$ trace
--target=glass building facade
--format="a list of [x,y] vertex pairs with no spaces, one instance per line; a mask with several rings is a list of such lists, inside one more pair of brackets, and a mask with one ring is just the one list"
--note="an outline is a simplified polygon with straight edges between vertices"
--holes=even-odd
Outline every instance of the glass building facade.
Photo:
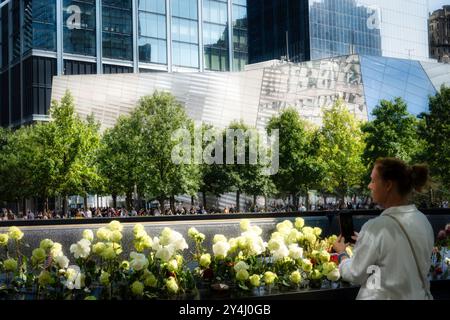
[[370,120],[372,111],[379,103],[380,99],[391,100],[401,96],[407,104],[409,112],[415,115],[428,111],[428,95],[436,95],[436,89],[419,61],[391,58],[368,56],[361,56],[361,65],[364,87],[366,102],[368,109]]
[[[250,44],[249,55],[250,64],[273,59],[279,59],[284,56],[295,62],[321,59],[336,56],[354,54],[382,56],[406,59],[421,60],[428,60],[428,30],[427,23],[428,13],[427,0],[308,0],[248,0],[249,40]],[[294,12],[295,23],[290,24]]]
[[5,126],[17,126],[45,118],[49,108],[53,75],[63,75],[165,71],[171,72],[202,71],[241,71],[248,62],[247,0],[12,0],[0,11],[0,125]]

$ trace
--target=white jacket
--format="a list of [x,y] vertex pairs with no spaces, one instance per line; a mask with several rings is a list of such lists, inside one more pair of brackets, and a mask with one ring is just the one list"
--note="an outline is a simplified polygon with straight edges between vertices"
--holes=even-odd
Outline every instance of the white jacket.
[[[415,205],[408,206],[392,207],[384,211],[380,216],[365,223],[362,228],[355,246],[352,258],[343,260],[339,267],[342,279],[362,286],[356,299],[361,300],[375,299],[380,300],[399,299],[419,300],[428,299],[422,284],[421,276],[427,277],[430,268],[432,251],[434,244],[434,235],[433,230],[426,216],[417,209]],[[420,270],[423,275],[419,275],[417,269],[414,257],[407,239],[397,223],[392,218],[386,217],[386,213],[396,217],[405,229],[413,245],[419,264]],[[367,281],[370,275],[367,270],[379,270],[379,278],[372,277]],[[429,289],[429,280],[427,284]]]

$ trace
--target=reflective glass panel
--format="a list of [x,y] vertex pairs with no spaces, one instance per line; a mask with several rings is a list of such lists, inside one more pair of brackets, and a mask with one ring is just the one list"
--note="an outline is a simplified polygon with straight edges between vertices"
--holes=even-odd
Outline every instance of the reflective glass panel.
[[103,57],[108,58],[126,60],[132,60],[133,56],[132,29],[132,19],[131,0],[125,0],[121,1],[117,0],[102,0],[102,21],[103,29],[102,27],[103,43]]
[[233,23],[233,71],[242,71],[244,67],[248,62],[248,39],[247,12],[246,1],[233,1],[232,11]]
[[386,56],[407,59],[423,60],[428,58],[428,29],[427,25],[428,13],[428,7],[427,0],[394,0],[309,0],[310,12],[310,31],[312,58],[315,59],[354,52],[365,55]]
[[400,97],[407,102],[409,112],[415,115],[428,111],[428,95],[434,95],[436,92],[430,80],[425,73],[419,62],[412,60],[405,60],[393,58],[377,57],[361,56],[361,67],[368,110],[370,120],[372,117],[371,113],[378,104],[380,100],[385,99],[391,100]]
[[[228,71],[230,68],[229,64],[228,39],[228,10],[226,1],[204,0],[203,3],[203,33],[204,51],[205,69],[217,71]],[[236,36],[239,40],[239,34],[236,33]],[[241,41],[246,43],[246,38]]]
[[53,0],[32,0],[32,15],[33,23],[32,21],[33,31],[33,48],[38,49],[52,51],[56,51],[56,2]]
[[139,38],[138,42],[139,50],[139,61],[147,63],[152,63],[167,64],[167,44],[166,11],[165,0],[139,0],[139,22],[138,26]]
[[172,14],[172,63],[176,66],[190,67],[197,68],[199,67],[198,24],[198,9],[197,0],[174,0],[171,2]]
[[64,52],[74,54],[78,54],[90,56],[96,56],[96,11],[95,0],[76,1],[68,0],[63,0],[63,18],[64,40]]

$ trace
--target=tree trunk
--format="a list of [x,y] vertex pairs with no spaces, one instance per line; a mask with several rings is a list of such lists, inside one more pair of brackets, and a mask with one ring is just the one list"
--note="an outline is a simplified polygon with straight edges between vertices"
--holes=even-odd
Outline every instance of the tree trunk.
[[22,198],[22,203],[23,207],[22,208],[23,212],[23,216],[26,217],[27,213],[26,202],[26,198],[24,198],[26,197]]
[[158,198],[158,203],[159,201],[161,214],[162,216],[164,213],[164,207],[165,197],[163,196]]
[[170,196],[170,208],[172,212],[173,215],[175,215],[175,198],[172,194],[172,196]]
[[265,205],[265,212],[269,211],[268,210],[268,199],[267,195],[264,195]]
[[15,214],[18,216],[19,216],[20,210],[20,201],[18,198],[16,201],[16,210]]
[[83,200],[84,210],[87,211],[88,207],[87,199],[88,195],[86,193],[83,198]]
[[257,195],[253,195],[253,204],[256,209]]
[[67,214],[68,205],[67,196],[65,195],[62,196],[63,204],[63,215],[66,216]]
[[116,209],[117,207],[117,194],[112,194],[113,202],[113,208]]
[[99,208],[99,197],[97,193],[96,198],[96,207]]
[[295,210],[298,210],[298,198],[294,192],[292,195],[292,203],[295,208]]
[[194,206],[194,196],[191,196],[191,206]]
[[305,206],[307,211],[310,211],[310,207],[309,194],[307,189],[305,199]]
[[132,192],[127,192],[126,195],[126,206],[127,210],[131,210],[132,206]]
[[207,200],[206,202],[206,192],[204,191],[202,191],[202,197],[203,207],[206,211]]
[[237,191],[236,194],[236,211],[239,212],[240,210],[240,191]]
[[48,197],[45,197],[44,204],[44,211],[47,212],[48,210],[48,206],[49,200],[48,202]]

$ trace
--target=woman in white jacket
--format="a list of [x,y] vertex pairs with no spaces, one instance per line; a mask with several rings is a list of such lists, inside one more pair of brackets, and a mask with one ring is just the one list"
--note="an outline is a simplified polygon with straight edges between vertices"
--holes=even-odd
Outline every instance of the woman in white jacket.
[[417,209],[415,205],[409,203],[413,189],[419,191],[426,185],[428,178],[428,167],[419,165],[410,167],[398,159],[386,158],[377,161],[372,172],[369,187],[374,201],[385,209],[380,216],[365,223],[358,236],[352,258],[347,257],[345,241],[341,236],[334,245],[334,249],[339,255],[339,269],[343,280],[362,286],[356,299],[393,299],[397,300],[402,299],[419,300],[432,299],[429,287],[428,273],[430,269],[432,251],[434,244],[434,237],[433,230],[426,216]]

